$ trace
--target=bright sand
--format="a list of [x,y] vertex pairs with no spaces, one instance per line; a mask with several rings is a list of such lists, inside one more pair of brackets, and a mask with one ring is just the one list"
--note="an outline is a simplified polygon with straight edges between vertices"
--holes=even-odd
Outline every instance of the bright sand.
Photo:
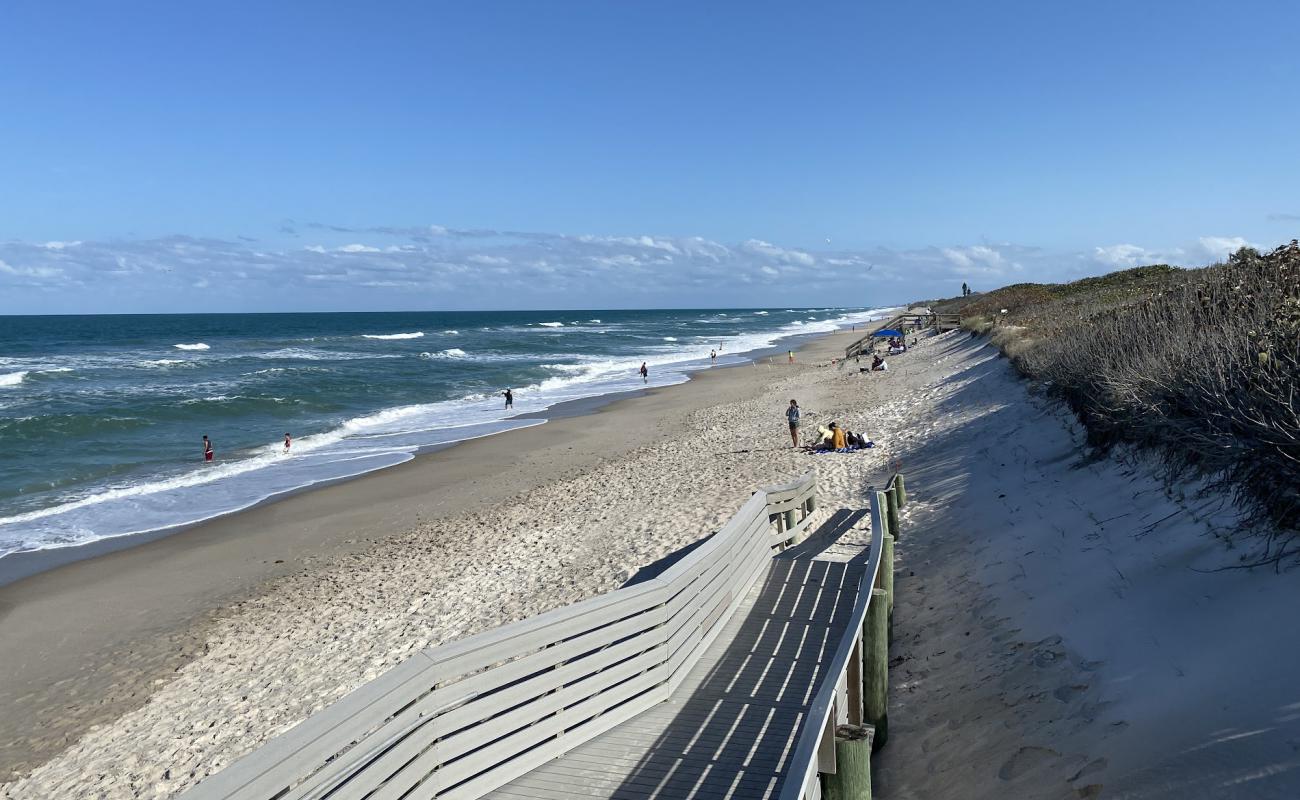
[[[1204,528],[1220,518],[1182,509],[1139,464],[1082,461],[1077,432],[1060,411],[1033,397],[992,349],[957,333],[933,338],[890,362],[890,372],[863,375],[824,365],[855,335],[837,333],[804,348],[797,363],[708,371],[687,384],[616,402],[598,412],[455,447],[375,475],[295,497],[134,549],[82,562],[0,589],[0,737],[5,767],[49,761],[3,788],[5,797],[169,797],[419,649],[611,590],[638,568],[716,529],[757,486],[818,469],[823,514],[842,506],[862,507],[868,486],[901,465],[912,488],[899,555],[890,745],[877,761],[881,797],[1090,797],[1152,797],[1168,786],[1186,796],[1242,796],[1287,779],[1298,708],[1286,685],[1299,648],[1258,619],[1294,594],[1284,576],[1193,571],[1230,560]],[[811,455],[791,450],[782,415],[790,397],[798,397],[808,426],[835,420],[869,434],[881,447],[855,455]],[[1205,647],[1206,629],[1226,639],[1225,646]]]

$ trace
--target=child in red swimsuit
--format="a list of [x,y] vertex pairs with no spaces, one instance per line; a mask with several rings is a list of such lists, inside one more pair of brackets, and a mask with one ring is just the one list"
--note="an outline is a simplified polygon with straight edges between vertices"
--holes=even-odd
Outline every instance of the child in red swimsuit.
[[205,462],[211,462],[214,458],[214,452],[212,444],[207,435],[203,435],[204,453],[204,458]]

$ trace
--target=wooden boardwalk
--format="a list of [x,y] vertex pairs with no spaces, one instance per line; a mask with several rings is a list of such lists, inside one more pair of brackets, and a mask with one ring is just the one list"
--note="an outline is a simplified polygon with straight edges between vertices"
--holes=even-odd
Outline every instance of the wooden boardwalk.
[[486,795],[497,800],[583,798],[630,800],[634,798],[775,798],[780,794],[794,747],[818,686],[836,677],[824,674],[852,616],[858,584],[868,563],[865,550],[843,561],[824,551],[824,544],[855,525],[866,512],[840,512],[803,545],[774,557],[764,576],[753,584],[724,628],[669,699]]
[[852,770],[839,771],[840,727],[883,721],[886,651],[864,653],[867,643],[882,643],[893,548],[886,528],[886,493],[873,492],[869,511],[838,510],[806,539],[815,511],[816,477],[812,472],[787,485],[757,490],[719,530],[696,545],[648,568],[619,590],[420,652],[187,790],[185,800],[476,800],[480,798],[767,798],[819,800],[825,775],[841,781]]

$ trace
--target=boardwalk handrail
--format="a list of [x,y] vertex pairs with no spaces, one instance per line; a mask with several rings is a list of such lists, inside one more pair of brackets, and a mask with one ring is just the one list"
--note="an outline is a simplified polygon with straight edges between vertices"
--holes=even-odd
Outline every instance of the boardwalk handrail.
[[869,333],[848,345],[845,351],[845,359],[852,359],[869,350],[868,344],[876,338],[875,331],[885,329],[905,329],[910,324],[916,328],[933,327],[938,333],[959,327],[961,315],[955,313],[909,312],[899,314],[871,329]]
[[887,529],[878,495],[873,491],[870,496],[872,536],[868,563],[859,583],[852,613],[825,672],[826,678],[817,689],[799,733],[779,800],[804,800],[821,796],[818,780],[818,772],[834,772],[834,736],[836,727],[840,720],[861,723],[861,696],[853,691],[850,674],[851,659],[861,659],[860,645],[863,633],[863,627],[881,566],[884,538],[880,533]]
[[476,799],[668,698],[722,629],[754,581],[765,571],[774,549],[796,541],[810,523],[815,504],[816,478],[812,471],[793,483],[757,491],[719,531],[656,578],[421,652],[335,702],[185,792],[185,800],[269,800],[439,798]]

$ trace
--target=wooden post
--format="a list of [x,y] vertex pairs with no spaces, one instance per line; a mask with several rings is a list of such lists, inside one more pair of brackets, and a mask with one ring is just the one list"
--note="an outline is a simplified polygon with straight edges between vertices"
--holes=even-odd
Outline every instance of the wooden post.
[[785,526],[785,530],[789,531],[795,528],[796,524],[795,513],[794,509],[790,509],[784,512]]
[[895,592],[894,585],[895,574],[894,569],[894,537],[886,536],[883,542],[880,568],[880,587],[885,591],[887,600],[888,632],[888,639],[892,644],[893,616]]
[[874,730],[869,726],[844,725],[837,728],[835,741],[836,773],[822,773],[823,797],[829,800],[871,800],[871,755],[873,748]]
[[907,503],[907,496],[904,476],[900,473],[895,476],[895,486],[897,491],[898,507],[904,507]]
[[852,725],[861,725],[863,721],[863,713],[864,707],[862,695],[862,655],[863,641],[860,635],[852,650],[846,670],[846,698],[847,704],[846,715],[848,723]]
[[815,494],[808,496],[807,503],[807,507],[810,514],[816,510],[816,495]]
[[887,708],[888,672],[888,599],[883,589],[873,589],[864,625],[863,691],[866,723],[875,726],[873,749],[879,749],[886,744],[888,735]]
[[899,536],[899,523],[897,494],[897,490],[892,487],[885,492],[887,505],[887,520],[890,534],[894,536],[896,540]]

